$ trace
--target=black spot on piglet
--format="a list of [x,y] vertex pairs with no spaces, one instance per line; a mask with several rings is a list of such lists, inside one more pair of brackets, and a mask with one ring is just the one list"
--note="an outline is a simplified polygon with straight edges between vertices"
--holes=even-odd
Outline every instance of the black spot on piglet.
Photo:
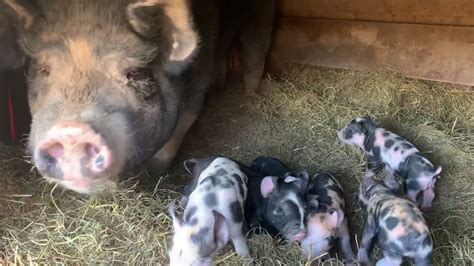
[[225,169],[221,168],[219,169],[215,172],[216,177],[217,176],[222,176],[228,174],[228,173]]
[[189,207],[189,208],[185,214],[184,219],[185,222],[190,221],[194,215],[197,211],[197,207],[195,206],[191,206],[193,207]]
[[191,234],[191,239],[192,243],[198,246],[202,245],[205,241],[206,235],[209,233],[210,229],[211,228],[205,227],[201,229],[196,233],[195,234]]
[[390,139],[385,142],[385,146],[388,150],[389,149],[393,146],[394,142],[394,141]]
[[204,201],[205,203],[208,207],[212,207],[216,205],[217,203],[217,199],[215,194],[214,193],[210,193],[208,194],[204,197]]
[[422,243],[423,247],[427,247],[432,245],[432,241],[430,236],[428,234],[423,241]]
[[231,211],[232,217],[235,223],[238,223],[242,221],[243,217],[243,212],[242,207],[239,201],[233,201],[229,206],[229,207]]
[[404,142],[401,144],[404,149],[410,149],[414,148],[413,145],[407,142]]
[[391,216],[389,217],[385,220],[386,225],[389,230],[391,230],[396,227],[399,221],[399,219],[395,217]]
[[407,186],[407,190],[413,190],[415,191],[420,189],[421,187],[418,181],[416,180],[409,180],[407,183],[406,188]]

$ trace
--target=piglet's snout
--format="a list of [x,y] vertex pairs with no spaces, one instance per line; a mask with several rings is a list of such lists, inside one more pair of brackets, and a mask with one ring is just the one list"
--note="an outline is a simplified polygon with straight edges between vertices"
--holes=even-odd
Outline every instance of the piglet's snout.
[[45,139],[40,142],[35,151],[35,163],[40,172],[47,176],[54,178],[61,178],[67,180],[72,180],[86,178],[91,178],[104,171],[112,164],[112,153],[110,149],[106,144],[102,136],[92,129],[88,124],[75,121],[68,121],[56,125],[51,128],[46,135]]
[[295,241],[301,241],[305,238],[307,233],[306,234],[306,230],[303,229],[301,230],[297,233],[294,236],[293,234],[292,240]]

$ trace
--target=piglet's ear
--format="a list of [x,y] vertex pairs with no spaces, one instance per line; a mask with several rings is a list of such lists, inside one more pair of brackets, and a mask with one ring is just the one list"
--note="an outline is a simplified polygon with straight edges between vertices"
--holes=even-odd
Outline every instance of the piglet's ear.
[[267,198],[276,188],[276,186],[277,178],[272,176],[268,176],[264,178],[261,183],[260,186],[261,193],[264,198]]
[[230,237],[229,235],[229,231],[226,225],[225,217],[220,213],[214,210],[213,209],[214,220],[215,218],[214,229],[214,239],[216,246],[216,250],[221,249],[228,242]]
[[284,182],[286,183],[290,183],[295,182],[301,192],[301,193],[305,193],[309,180],[309,175],[306,171],[302,171],[297,174],[296,173],[296,177],[292,175],[288,175],[284,178]]
[[434,173],[434,177],[435,176],[439,175],[442,171],[442,167],[440,166],[438,166],[435,171]]
[[186,171],[191,175],[193,174],[193,171],[192,171],[197,162],[197,160],[195,159],[188,159],[183,162],[183,165]]
[[285,184],[286,183],[297,182],[298,180],[298,178],[290,175],[288,177],[287,175],[284,179]]
[[307,206],[313,208],[317,209],[319,206],[319,201],[316,199],[311,199],[307,204]]
[[173,227],[175,232],[179,230],[182,226],[183,222],[183,218],[176,213],[176,208],[177,202],[176,198],[170,205],[169,209],[168,209],[173,222]]

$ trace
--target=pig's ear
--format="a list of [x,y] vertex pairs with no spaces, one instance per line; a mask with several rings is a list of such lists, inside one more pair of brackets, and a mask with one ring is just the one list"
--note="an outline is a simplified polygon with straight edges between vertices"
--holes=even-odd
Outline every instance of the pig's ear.
[[173,222],[173,227],[175,232],[179,230],[182,226],[183,222],[183,219],[176,211],[177,200],[175,199],[170,205],[169,209],[168,209]]
[[266,176],[262,181],[260,185],[260,190],[263,197],[266,198],[274,191],[276,190],[277,182],[277,177],[270,176]]
[[301,181],[301,189],[302,193],[306,193],[306,189],[307,189],[309,182],[309,173],[305,170],[300,171],[297,175]]
[[284,182],[287,183],[294,183],[298,187],[302,194],[306,192],[307,184],[308,186],[309,177],[308,173],[305,171],[303,171],[299,173],[296,176],[288,175],[284,178]]
[[193,169],[197,162],[196,159],[188,159],[183,162],[183,165],[186,171],[191,175],[193,175]]
[[306,206],[317,209],[319,206],[319,201],[316,199],[311,199],[311,200],[307,202]]
[[[29,30],[33,25],[37,19],[38,15],[37,13],[37,9],[34,4],[33,1],[23,0],[4,0],[5,4],[9,6],[16,14],[20,23],[25,30]],[[0,2],[0,6],[1,8],[1,4]]]
[[197,49],[199,38],[195,29],[193,20],[189,6],[188,0],[139,0],[134,3],[129,4],[127,8],[127,14],[129,23],[136,32],[145,36],[154,29],[150,29],[150,25],[157,24],[157,21],[146,21],[137,14],[138,10],[145,8],[161,8],[171,24],[171,48],[169,58],[172,61],[183,61],[191,58]]
[[340,228],[340,227],[342,223],[344,218],[344,214],[342,210],[331,209],[330,211],[329,209],[330,219],[331,225],[332,225],[336,228]]
[[228,242],[229,238],[229,231],[226,225],[225,217],[220,213],[214,210],[213,209],[214,220],[215,218],[214,229],[214,241],[216,244],[216,248],[219,249],[221,248]]
[[442,167],[440,166],[438,166],[435,171],[434,174],[434,176],[438,176],[442,171]]

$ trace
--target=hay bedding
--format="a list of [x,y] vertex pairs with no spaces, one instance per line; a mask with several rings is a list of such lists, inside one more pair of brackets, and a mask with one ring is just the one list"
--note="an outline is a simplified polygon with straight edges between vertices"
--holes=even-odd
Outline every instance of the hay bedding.
[[[171,233],[171,223],[166,212],[168,203],[178,195],[187,179],[179,164],[184,158],[223,154],[247,163],[260,154],[279,157],[295,168],[305,168],[311,171],[324,170],[333,172],[341,182],[345,190],[352,237],[359,237],[365,214],[355,206],[355,196],[359,180],[363,175],[364,159],[359,152],[337,141],[336,131],[355,116],[370,114],[385,127],[399,133],[415,143],[428,158],[444,167],[442,177],[437,183],[437,194],[432,212],[427,214],[427,220],[431,228],[435,243],[434,259],[435,265],[472,265],[474,258],[474,194],[473,186],[474,166],[474,98],[473,91],[462,87],[403,78],[393,73],[371,73],[296,67],[279,80],[268,78],[265,83],[266,91],[263,97],[254,98],[242,96],[242,89],[236,86],[218,95],[211,96],[198,121],[186,139],[183,148],[169,174],[160,178],[148,176],[142,173],[121,186],[125,188],[91,197],[81,196],[44,183],[32,173],[19,148],[0,146],[0,263],[31,264],[53,263],[82,264],[164,264]],[[268,265],[293,265],[305,263],[300,259],[298,248],[295,244],[274,240],[267,236],[252,236],[249,241],[254,263]],[[215,261],[227,265],[239,265],[245,262],[228,247]]]

